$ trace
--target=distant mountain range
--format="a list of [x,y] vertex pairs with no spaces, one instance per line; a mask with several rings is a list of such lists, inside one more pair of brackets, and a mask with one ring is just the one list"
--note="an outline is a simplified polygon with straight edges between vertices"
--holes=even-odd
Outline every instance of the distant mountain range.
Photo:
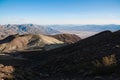
[[17,34],[31,34],[29,33],[33,34],[37,34],[50,35],[64,33],[68,33],[75,34],[82,38],[85,38],[95,34],[102,31],[107,30],[116,31],[120,29],[120,25],[111,24],[109,25],[44,25],[28,24],[20,24],[22,25],[17,24],[13,25],[14,24],[9,24],[5,25],[0,25],[0,38],[2,38],[2,39],[10,35]]
[[30,24],[23,24],[19,25],[17,24],[15,25],[9,24],[7,25],[0,25],[0,37],[4,37],[15,34],[41,34],[48,35],[60,33],[60,32],[49,27],[44,26],[40,25]]

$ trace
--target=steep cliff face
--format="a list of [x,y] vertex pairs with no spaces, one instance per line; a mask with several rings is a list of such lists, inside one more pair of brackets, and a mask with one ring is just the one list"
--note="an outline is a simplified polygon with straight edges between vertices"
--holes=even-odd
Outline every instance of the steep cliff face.
[[64,42],[65,43],[69,44],[74,43],[82,39],[78,36],[74,34],[55,34],[57,35],[53,35],[51,36],[59,40]]

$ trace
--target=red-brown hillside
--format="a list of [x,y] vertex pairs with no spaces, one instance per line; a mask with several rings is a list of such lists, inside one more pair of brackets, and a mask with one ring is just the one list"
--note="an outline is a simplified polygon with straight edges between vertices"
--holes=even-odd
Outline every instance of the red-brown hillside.
[[69,44],[74,43],[82,39],[78,36],[74,34],[55,34],[57,35],[53,35],[51,36],[59,40],[64,42],[65,43]]

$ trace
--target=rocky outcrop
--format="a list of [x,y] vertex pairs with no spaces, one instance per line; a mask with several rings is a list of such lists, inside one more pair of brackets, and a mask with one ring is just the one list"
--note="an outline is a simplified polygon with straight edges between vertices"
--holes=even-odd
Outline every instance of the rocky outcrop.
[[2,64],[0,64],[0,80],[3,80],[7,78],[12,79],[13,77],[12,73],[14,72],[14,67],[12,66],[6,66]]

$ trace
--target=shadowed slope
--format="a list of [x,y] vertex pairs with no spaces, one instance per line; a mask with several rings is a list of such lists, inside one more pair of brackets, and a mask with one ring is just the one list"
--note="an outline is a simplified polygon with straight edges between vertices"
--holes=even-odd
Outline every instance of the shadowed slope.
[[[33,60],[33,61],[35,65],[35,61],[39,67],[37,66],[34,68],[41,71],[39,72],[45,72],[51,74],[63,73],[68,74],[76,74],[80,72],[81,70],[85,70],[85,72],[87,72],[91,71],[93,67],[93,63],[91,62],[95,62],[97,60],[101,60],[101,58],[102,58],[109,55],[115,55],[116,59],[119,60],[120,58],[120,40],[120,34],[119,32],[115,32],[113,33],[109,31],[105,31],[90,37],[82,40],[74,44],[68,45],[64,47],[56,49],[50,51],[44,52],[40,54],[38,53],[40,52],[31,52],[31,55],[26,54],[23,56],[25,56]],[[35,53],[37,54],[32,54]],[[39,62],[40,64],[37,63]]]
[[[29,62],[29,66],[24,65],[16,66],[15,67],[16,70],[13,72],[15,77],[15,79],[22,80],[30,79],[32,80],[36,79],[37,80],[45,80],[49,79],[53,80],[68,79],[73,80],[71,79],[82,80],[113,80],[117,79],[119,80],[120,78],[119,73],[120,75],[120,68],[119,70],[120,64],[120,33],[119,31],[115,32],[107,31],[105,31],[100,33],[85,39],[79,41],[79,42],[72,44],[48,51],[37,51],[19,52],[21,53],[19,54],[31,62]],[[18,75],[20,76],[15,76]]]

